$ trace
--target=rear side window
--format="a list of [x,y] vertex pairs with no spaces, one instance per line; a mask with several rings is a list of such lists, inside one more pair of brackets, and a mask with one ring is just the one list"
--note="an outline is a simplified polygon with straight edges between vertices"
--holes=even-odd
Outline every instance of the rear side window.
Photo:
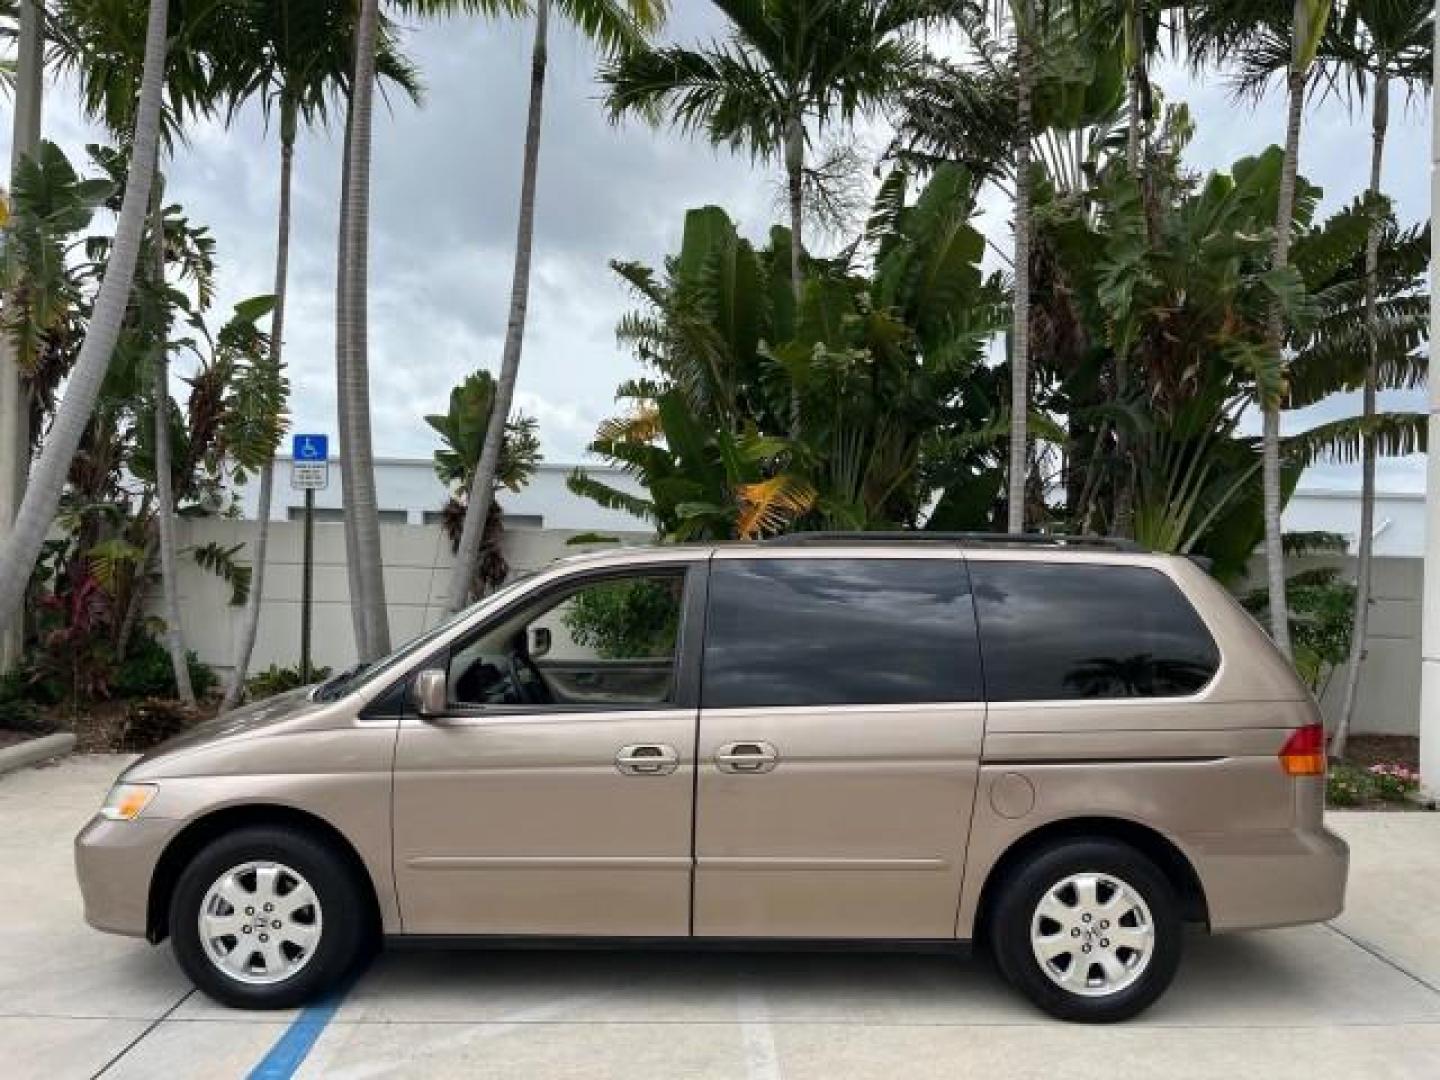
[[716,560],[712,565],[704,658],[702,702],[707,707],[766,707],[973,701],[982,698],[973,607],[964,565],[956,559],[792,559]]
[[1218,670],[1219,652],[1205,627],[1183,594],[1164,573],[1144,567],[974,560],[969,567],[980,627],[987,696],[992,701],[1186,696],[1200,691]]

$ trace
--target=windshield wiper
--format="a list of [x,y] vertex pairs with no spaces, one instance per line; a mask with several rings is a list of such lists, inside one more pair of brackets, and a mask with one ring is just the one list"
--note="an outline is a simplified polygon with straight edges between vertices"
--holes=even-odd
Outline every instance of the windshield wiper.
[[321,683],[313,693],[313,699],[319,701],[329,701],[337,699],[348,685],[357,676],[372,665],[368,662],[361,661],[351,666]]

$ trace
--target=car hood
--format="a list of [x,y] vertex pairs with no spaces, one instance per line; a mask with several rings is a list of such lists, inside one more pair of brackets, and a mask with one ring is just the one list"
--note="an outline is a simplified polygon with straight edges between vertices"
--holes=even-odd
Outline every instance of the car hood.
[[325,706],[312,700],[310,696],[313,687],[302,687],[244,706],[203,722],[160,744],[138,759],[127,772],[153,765],[161,759],[169,759],[225,741],[265,734],[267,730],[318,711]]

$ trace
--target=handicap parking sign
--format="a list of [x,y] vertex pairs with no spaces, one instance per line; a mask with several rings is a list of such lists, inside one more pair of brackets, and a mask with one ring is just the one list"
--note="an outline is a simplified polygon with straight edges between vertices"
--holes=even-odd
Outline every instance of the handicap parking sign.
[[328,460],[328,435],[322,434],[294,434],[292,438],[292,457],[298,462],[324,462]]
[[297,489],[325,489],[328,485],[328,435],[310,433],[292,435],[292,446],[291,487]]

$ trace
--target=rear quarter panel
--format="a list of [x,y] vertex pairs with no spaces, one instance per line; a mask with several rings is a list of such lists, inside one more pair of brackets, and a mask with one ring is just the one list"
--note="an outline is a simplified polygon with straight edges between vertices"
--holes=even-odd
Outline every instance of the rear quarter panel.
[[[1200,568],[1184,559],[1087,554],[1078,561],[1150,566],[1171,578],[1193,605],[1218,646],[1222,661],[1214,678],[1200,693],[1187,698],[995,702],[989,704],[972,835],[955,930],[960,938],[972,937],[984,886],[1006,851],[1038,829],[1079,818],[1115,819],[1144,826],[1166,837],[1190,862],[1206,895],[1210,925],[1216,929],[1307,921],[1318,909],[1299,892],[1312,886],[1302,881],[1294,888],[1266,873],[1301,855],[1323,830],[1317,803],[1280,766],[1277,755],[1292,729],[1317,720],[1312,698],[1257,624]],[[973,553],[969,559],[1054,559],[1053,553]]]

